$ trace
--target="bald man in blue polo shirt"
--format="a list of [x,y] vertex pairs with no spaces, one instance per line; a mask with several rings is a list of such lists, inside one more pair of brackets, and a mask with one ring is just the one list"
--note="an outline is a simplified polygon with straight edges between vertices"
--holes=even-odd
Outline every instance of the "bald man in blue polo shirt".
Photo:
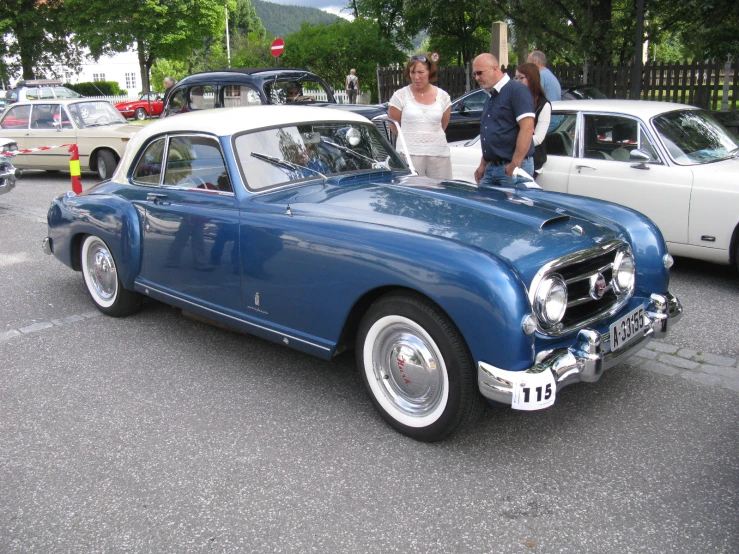
[[513,186],[517,180],[511,176],[516,167],[520,167],[530,175],[534,172],[533,154],[534,150],[533,140],[535,111],[533,103],[533,97],[527,86],[513,80],[501,70],[497,59],[493,54],[486,53],[478,56],[473,63],[473,73],[479,85],[490,95],[484,106],[481,120],[480,137],[483,155],[480,165],[475,172],[475,180],[481,186]]

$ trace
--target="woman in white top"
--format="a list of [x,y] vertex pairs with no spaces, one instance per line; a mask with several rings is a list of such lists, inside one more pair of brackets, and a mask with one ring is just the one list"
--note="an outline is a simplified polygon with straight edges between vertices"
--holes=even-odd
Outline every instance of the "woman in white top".
[[438,179],[452,179],[451,154],[446,140],[445,131],[451,115],[451,101],[447,92],[431,84],[437,80],[438,68],[431,58],[424,55],[417,55],[410,58],[404,73],[406,78],[411,84],[395,92],[389,102],[389,118],[400,122],[412,162],[419,174]]
[[533,143],[535,147],[534,158],[534,163],[535,175],[541,174],[543,164],[546,162],[547,156],[544,142],[551,119],[552,106],[546,97],[544,90],[541,84],[540,75],[538,67],[532,63],[526,63],[516,68],[515,79],[524,84],[529,88],[533,96],[535,109],[535,126],[533,138]]

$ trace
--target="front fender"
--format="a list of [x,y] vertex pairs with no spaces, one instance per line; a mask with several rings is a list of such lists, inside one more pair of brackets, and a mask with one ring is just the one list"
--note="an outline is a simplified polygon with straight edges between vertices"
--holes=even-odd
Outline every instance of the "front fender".
[[617,228],[630,244],[635,257],[638,276],[636,286],[647,296],[654,292],[667,293],[669,284],[669,273],[664,264],[664,257],[667,253],[665,242],[660,230],[648,217],[633,209],[607,201],[569,194],[543,191],[533,193],[527,190],[527,195],[540,196],[542,200],[549,201],[606,225]]
[[133,289],[134,281],[140,270],[141,262],[141,219],[135,207],[129,202],[114,195],[93,195],[87,194],[76,196],[72,193],[68,193],[53,200],[47,216],[48,234],[52,241],[53,255],[66,265],[80,271],[79,250],[82,235],[96,235],[108,245],[115,259],[119,276],[125,289]]

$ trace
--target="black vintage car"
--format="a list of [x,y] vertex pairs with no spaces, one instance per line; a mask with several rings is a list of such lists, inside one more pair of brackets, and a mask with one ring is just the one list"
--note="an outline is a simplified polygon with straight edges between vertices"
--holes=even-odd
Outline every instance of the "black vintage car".
[[387,106],[383,104],[374,105],[348,104],[338,103],[330,86],[318,76],[307,70],[284,68],[243,68],[196,73],[186,77],[176,83],[167,98],[162,117],[166,117],[176,114],[204,109],[271,104],[287,104],[323,106],[347,110],[361,115],[371,120],[387,138],[392,139],[386,119],[387,115]]

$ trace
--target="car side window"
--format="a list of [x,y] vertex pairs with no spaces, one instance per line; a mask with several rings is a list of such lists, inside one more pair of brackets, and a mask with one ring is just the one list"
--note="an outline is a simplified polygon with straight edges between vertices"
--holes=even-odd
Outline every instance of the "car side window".
[[207,190],[216,190],[224,192],[233,192],[218,141],[212,137],[196,136],[177,136],[170,139],[167,154],[167,161],[164,178],[165,185]]
[[51,88],[45,87],[39,89],[39,93],[38,98],[41,99],[46,100],[51,99],[55,97],[53,92]]
[[185,92],[183,88],[173,93],[169,100],[168,112],[173,114],[180,113],[187,111],[185,108]]
[[30,129],[54,129],[54,116],[56,105],[48,104],[34,104],[32,110]]
[[0,128],[5,129],[26,129],[28,126],[30,117],[31,105],[22,105],[20,106],[13,106],[9,108],[0,122]]
[[228,85],[223,88],[223,107],[235,107],[261,105],[262,102],[257,91],[253,87],[246,85]]
[[584,157],[591,159],[602,159],[626,162],[630,162],[630,153],[639,148],[649,153],[651,160],[659,162],[659,158],[651,141],[638,120],[632,118],[607,114],[584,115]]
[[457,111],[461,109],[462,106],[464,106],[465,110],[472,111],[482,110],[486,101],[488,97],[484,90],[480,89],[480,90],[474,93],[463,99],[456,108]]
[[194,111],[206,109],[211,109],[215,107],[215,87],[211,85],[198,85],[190,88],[188,111]]
[[139,184],[152,185],[158,185],[160,181],[165,140],[162,138],[156,140],[149,144],[139,160],[133,173],[133,180]]
[[549,130],[545,138],[547,156],[559,156],[572,157],[574,149],[574,141],[576,132],[577,114],[557,114],[556,116],[559,120],[558,124],[553,128]]

